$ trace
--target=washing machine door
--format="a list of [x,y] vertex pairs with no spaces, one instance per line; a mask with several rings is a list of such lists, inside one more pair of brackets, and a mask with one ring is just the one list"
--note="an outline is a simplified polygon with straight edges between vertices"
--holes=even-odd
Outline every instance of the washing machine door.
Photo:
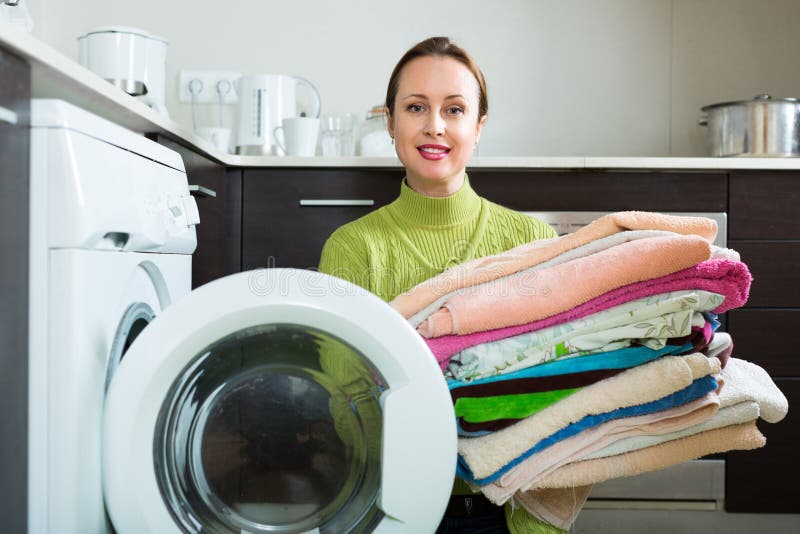
[[158,316],[134,341],[111,381],[105,404],[103,436],[103,475],[106,506],[119,534],[183,532],[320,532],[433,532],[444,512],[453,482],[456,457],[455,419],[447,387],[433,356],[413,328],[383,301],[356,286],[317,272],[286,269],[266,269],[229,276],[197,289]]

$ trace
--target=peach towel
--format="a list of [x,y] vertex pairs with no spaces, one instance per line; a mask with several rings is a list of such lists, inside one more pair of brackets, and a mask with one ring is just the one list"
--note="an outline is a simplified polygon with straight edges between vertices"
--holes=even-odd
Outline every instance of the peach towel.
[[702,217],[675,216],[651,212],[627,211],[605,215],[573,233],[561,237],[524,244],[497,255],[475,259],[459,265],[421,283],[396,297],[390,304],[405,317],[409,318],[444,295],[461,288],[473,286],[512,274],[552,259],[560,254],[604,237],[627,230],[664,230],[686,235],[698,235],[711,244],[718,233],[715,220]]
[[454,297],[416,328],[423,337],[433,338],[451,334],[462,335],[532,322],[566,311],[619,287],[668,275],[693,266],[710,258],[710,245],[704,238],[694,235],[676,235],[641,239],[621,244],[585,257],[536,271],[532,271],[494,281]]
[[556,487],[565,488],[597,483],[614,478],[625,477],[656,470],[711,454],[735,450],[750,450],[762,447],[766,444],[766,439],[756,427],[755,420],[751,422],[714,429],[657,445],[614,456],[576,462],[561,467],[537,482],[536,487]]

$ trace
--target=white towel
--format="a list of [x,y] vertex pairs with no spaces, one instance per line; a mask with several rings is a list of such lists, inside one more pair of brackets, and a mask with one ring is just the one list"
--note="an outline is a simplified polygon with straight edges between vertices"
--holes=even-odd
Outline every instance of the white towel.
[[730,358],[725,368],[721,373],[725,383],[720,393],[720,404],[721,408],[748,400],[757,402],[760,409],[760,417],[770,423],[777,423],[785,417],[788,411],[788,401],[764,369],[756,364],[737,358]]

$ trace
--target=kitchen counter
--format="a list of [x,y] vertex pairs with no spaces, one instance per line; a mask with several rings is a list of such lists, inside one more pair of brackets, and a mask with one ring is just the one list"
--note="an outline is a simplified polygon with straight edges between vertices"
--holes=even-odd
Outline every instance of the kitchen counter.
[[[194,135],[190,128],[160,115],[138,100],[128,95],[58,51],[29,34],[21,32],[6,23],[0,22],[0,45],[30,62],[32,77],[32,94],[34,98],[56,98],[65,100],[139,133],[156,134],[168,138],[228,167],[251,168],[290,167],[325,167],[400,168],[400,162],[395,158],[351,157],[263,157],[226,154],[217,150],[208,142]],[[544,168],[549,169],[724,170],[747,169],[780,170],[800,170],[800,158],[720,158],[672,157],[522,157],[490,156],[472,158],[469,168],[502,169]]]

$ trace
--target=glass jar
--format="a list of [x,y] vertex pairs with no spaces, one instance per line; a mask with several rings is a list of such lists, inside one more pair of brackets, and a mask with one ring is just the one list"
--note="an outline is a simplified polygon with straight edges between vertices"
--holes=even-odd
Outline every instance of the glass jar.
[[377,105],[369,109],[364,122],[360,125],[358,147],[358,155],[362,156],[381,157],[395,157],[396,155],[392,140],[388,132],[387,125],[387,115],[385,106],[381,105]]

